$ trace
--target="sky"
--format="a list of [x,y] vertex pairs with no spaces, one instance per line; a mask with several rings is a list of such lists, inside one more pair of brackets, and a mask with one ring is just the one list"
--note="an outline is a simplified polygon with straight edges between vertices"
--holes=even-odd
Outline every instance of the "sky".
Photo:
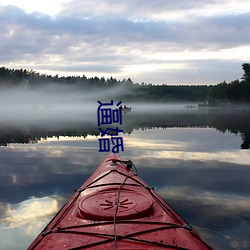
[[244,0],[224,0],[128,0],[124,1],[110,0],[45,0],[41,1],[27,0],[0,0],[0,67],[19,69],[32,69],[40,73],[63,76],[72,76],[103,77],[107,78],[114,77],[120,80],[130,78],[136,83],[171,84],[216,84],[225,81],[229,82],[242,77],[243,73],[241,65],[246,62],[250,62],[250,0]]

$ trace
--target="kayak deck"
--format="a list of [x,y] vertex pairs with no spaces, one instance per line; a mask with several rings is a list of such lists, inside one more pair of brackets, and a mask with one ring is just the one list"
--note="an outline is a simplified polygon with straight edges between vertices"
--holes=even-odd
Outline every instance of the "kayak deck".
[[213,249],[203,241],[197,232],[186,222],[150,187],[134,172],[131,169],[133,165],[131,161],[124,161],[118,155],[111,153],[107,157],[99,166],[90,178],[76,191],[72,197],[38,236],[28,249],[131,249]]

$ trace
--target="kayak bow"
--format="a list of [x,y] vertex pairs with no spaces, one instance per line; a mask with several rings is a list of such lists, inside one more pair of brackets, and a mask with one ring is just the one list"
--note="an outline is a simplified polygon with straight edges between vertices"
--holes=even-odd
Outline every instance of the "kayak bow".
[[131,169],[135,166],[131,161],[125,161],[116,154],[110,153],[91,176],[74,194],[71,198],[37,237],[28,249],[106,249],[169,249],[212,249],[189,224],[174,211],[172,207],[168,204]]

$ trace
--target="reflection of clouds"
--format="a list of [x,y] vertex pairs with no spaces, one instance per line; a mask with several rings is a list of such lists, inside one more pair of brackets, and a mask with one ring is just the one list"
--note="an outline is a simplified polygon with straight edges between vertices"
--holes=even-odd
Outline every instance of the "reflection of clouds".
[[249,166],[250,156],[248,151],[231,149],[231,145],[235,145],[235,141],[240,144],[241,138],[229,133],[222,133],[210,128],[169,128],[165,130],[160,129],[156,130],[145,131],[139,130],[134,132],[132,137],[125,135],[124,143],[126,148],[132,149],[133,147],[139,154],[140,150],[143,157],[150,157],[158,159],[179,159],[188,160],[211,161],[220,161]]
[[176,150],[176,147],[183,151],[200,152],[216,152],[223,149],[225,150],[232,150],[235,145],[239,145],[243,142],[240,136],[236,136],[228,132],[222,133],[212,128],[190,128],[186,127],[184,128],[177,128],[157,129],[139,130],[133,131],[133,136],[132,138],[125,135],[126,139],[130,146],[136,145],[135,146],[139,145],[146,148],[149,147],[154,147],[155,144],[157,150],[165,149],[170,150]]
[[183,217],[196,228],[199,233],[216,249],[250,249],[250,222],[249,224],[250,217],[249,213],[250,209],[250,198],[247,196],[243,196],[239,195],[205,191],[198,189],[193,189],[189,187],[164,187],[162,188],[157,188],[157,193],[173,206],[174,206],[177,212],[180,212]]
[[49,217],[54,214],[58,211],[58,202],[55,197],[45,197],[41,198],[32,198],[28,200],[26,200],[18,204],[13,205],[11,204],[7,204],[5,212],[5,216],[0,219],[0,223],[5,223],[3,224],[7,225],[12,228],[19,227],[25,224],[26,226],[26,233],[30,233],[33,234],[33,230],[32,228],[37,222],[41,221],[41,219]]
[[232,214],[236,215],[245,214],[249,214],[250,208],[250,198],[248,197],[232,194],[228,194],[216,192],[203,191],[199,189],[196,191],[188,187],[165,187],[161,188],[157,188],[157,193],[167,200],[170,198],[171,199],[179,200],[184,202],[198,204],[202,206],[217,206],[221,208],[217,212],[216,216],[223,214]]
[[61,205],[61,197],[52,196],[50,197],[36,198],[32,198],[24,201],[15,205],[9,204],[4,204],[5,211],[5,215],[0,218],[0,235],[1,249],[25,249],[34,239],[41,231],[48,222],[52,217],[59,209]]
[[235,225],[231,228],[226,228],[229,230],[224,230],[227,232],[221,232],[201,227],[195,225],[194,227],[199,233],[207,242],[212,243],[212,245],[215,249],[219,249],[223,250],[226,249],[239,250],[246,249],[250,249],[250,238],[248,237],[238,237],[239,232],[249,232],[250,230],[250,225],[247,225],[243,226],[241,222],[239,225]]
[[[16,177],[11,179],[12,184],[21,181],[18,177],[19,172],[18,169],[19,165],[25,166],[22,173],[27,171],[27,175],[31,176],[31,172],[34,175],[42,175],[46,173],[53,174],[64,174],[85,173],[89,173],[90,170],[96,168],[98,164],[102,161],[104,157],[107,153],[103,154],[99,153],[97,148],[98,143],[97,139],[93,144],[96,148],[92,147],[91,141],[83,139],[75,142],[73,138],[71,141],[62,141],[40,142],[35,145],[24,145],[15,144],[10,146],[11,151],[7,157],[5,156],[6,161],[3,165],[11,164],[11,168],[5,168],[4,170],[7,175],[11,176],[16,175]],[[23,178],[28,179],[24,175]],[[30,182],[34,179],[33,176]]]
[[132,147],[139,147],[143,149],[151,149],[151,148],[155,150],[168,150],[179,149],[184,150],[185,148],[185,144],[181,144],[181,145],[173,141],[164,141],[160,142],[159,140],[153,140],[140,138],[136,138],[136,141],[134,138],[126,137],[125,146]]
[[[238,137],[229,133],[224,134],[209,128],[169,128],[165,130],[161,129],[153,129],[145,131],[141,130],[134,131],[132,136],[125,134],[122,135],[124,142],[125,151],[129,152],[129,157],[141,155],[148,156],[160,159],[175,159],[211,161],[212,160],[243,164],[248,166],[250,161],[250,155],[246,151],[238,150],[232,150],[229,145],[236,145],[230,141],[241,141]],[[79,165],[85,165],[86,161],[92,164],[97,155],[98,161],[93,164],[99,163],[106,154],[99,153],[98,142],[99,136],[89,136],[85,138],[69,137],[60,136],[58,141],[58,137],[49,138],[45,141],[42,141],[35,145],[27,145],[25,148],[21,145],[12,145],[9,147],[18,153],[27,153],[29,158],[47,159],[42,161],[50,162],[57,160],[57,165],[60,158],[64,159],[58,171],[63,172],[65,163]],[[123,156],[127,152],[120,152]],[[52,168],[56,165],[53,163]],[[225,139],[227,142],[225,146]]]
[[[141,177],[150,185],[156,187],[156,191],[172,205],[181,204],[177,210],[191,223],[218,230],[217,223],[221,223],[220,231],[229,235],[244,235],[247,229],[240,224],[243,214],[248,224],[250,207],[248,181],[249,172],[247,166],[250,161],[249,151],[232,150],[235,144],[230,145],[230,138],[236,138],[236,136],[222,133],[209,129],[192,129],[177,129],[134,131],[131,136],[123,134],[125,151],[119,153],[125,160],[130,159],[135,163]],[[108,153],[99,153],[97,136],[86,138],[68,137],[52,138],[34,145],[22,145],[14,144],[0,152],[1,160],[0,164],[2,173],[0,187],[3,188],[0,196],[10,203],[18,202],[32,195],[41,194],[46,195],[56,194],[69,195],[74,188],[78,188],[87,177],[92,173]],[[0,218],[0,242],[6,242],[6,246],[10,245],[11,240],[15,234],[18,241],[22,242],[26,240],[25,246],[15,247],[9,249],[24,249],[44,227],[50,219],[52,214],[57,211],[58,206],[56,202],[56,198],[48,196],[41,199],[32,199],[13,205],[0,204],[0,211],[5,216]],[[232,249],[228,244],[228,239],[219,239],[218,246],[228,245],[220,249]],[[204,132],[203,139],[211,137],[211,143],[197,139]],[[240,241],[230,240],[231,244],[236,246]],[[224,147],[224,142],[229,138],[228,148]],[[217,139],[217,135],[224,137],[224,141]],[[15,192],[17,188],[21,190],[19,193]],[[212,237],[212,243],[216,237]]]
[[[249,221],[250,202],[248,197],[249,193],[249,167],[250,158],[249,151],[235,150],[235,144],[240,145],[241,137],[226,133],[222,133],[212,129],[204,128],[164,129],[133,130],[131,135],[121,134],[124,140],[124,152],[119,153],[125,160],[130,159],[135,163],[141,177],[150,185],[156,187],[156,191],[167,201],[173,199],[170,204],[174,206],[179,201],[181,215],[188,220],[193,215],[191,222],[203,226],[212,225],[211,228],[216,228],[219,220],[226,227],[224,231],[228,233],[231,227],[231,234],[241,235],[237,232],[249,232],[249,228],[239,223],[243,216]],[[74,188],[78,188],[84,181],[92,173],[107,154],[98,152],[98,136],[90,136],[86,138],[72,137],[49,138],[34,145],[30,144],[24,145],[12,144],[8,147],[1,149],[0,155],[1,179],[0,186],[1,190],[0,198],[11,203],[16,203],[33,195],[48,195],[55,194],[70,195]],[[24,245],[18,246],[17,242],[26,242],[26,247],[50,220],[52,214],[58,210],[58,197],[47,196],[41,199],[30,199],[15,205],[9,205],[0,202],[0,227],[0,242],[6,242],[5,246],[9,246],[15,234],[18,241],[8,249],[25,249]],[[231,241],[235,247],[239,242]],[[220,238],[219,246],[224,244]],[[223,249],[232,249],[226,245]]]
[[245,165],[249,166],[250,158],[249,151],[235,150],[234,151],[230,151],[210,152],[189,152],[171,151],[167,151],[153,152],[152,155],[153,157],[161,159],[165,158],[168,159],[180,159],[189,160],[210,161],[220,161],[232,163],[237,164]]

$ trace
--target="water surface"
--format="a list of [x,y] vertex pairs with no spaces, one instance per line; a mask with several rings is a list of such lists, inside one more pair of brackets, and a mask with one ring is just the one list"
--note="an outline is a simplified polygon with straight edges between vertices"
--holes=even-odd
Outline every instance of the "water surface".
[[[216,249],[250,249],[250,243],[250,165],[250,150],[246,149],[249,145],[249,137],[250,119],[248,110],[205,110],[165,107],[155,109],[135,107],[133,111],[123,116],[123,128],[124,151],[119,154],[125,159],[131,159],[137,167],[140,176],[162,196],[183,217]],[[19,118],[17,123],[13,118],[0,120],[0,159],[0,235],[1,249],[25,249],[73,193],[91,174],[108,153],[99,152],[98,137],[99,133],[95,113],[88,113],[62,119],[24,119]]]

